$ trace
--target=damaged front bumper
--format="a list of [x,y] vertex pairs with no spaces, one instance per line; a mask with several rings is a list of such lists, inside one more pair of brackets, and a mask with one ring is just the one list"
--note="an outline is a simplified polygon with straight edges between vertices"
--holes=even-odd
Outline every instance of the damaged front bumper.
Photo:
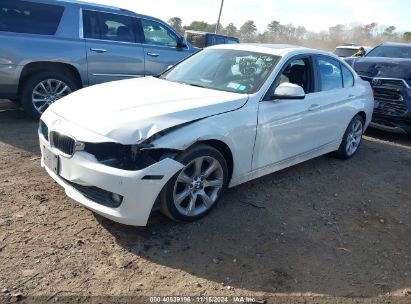
[[411,134],[411,87],[404,79],[394,78],[376,78],[361,76],[362,78],[370,83],[373,89],[375,103],[372,122],[371,122],[370,126],[378,129],[395,133],[406,133]]
[[402,134],[411,134],[411,119],[407,121],[408,120],[399,121],[393,120],[391,117],[387,118],[376,115],[375,115],[372,122],[370,123],[370,127],[381,130],[393,133]]
[[84,151],[76,151],[72,156],[68,157],[53,147],[39,129],[39,138],[42,157],[41,164],[52,178],[65,189],[67,195],[89,209],[103,216],[119,223],[136,226],[145,226],[147,222],[153,206],[159,194],[164,186],[173,175],[183,168],[182,164],[170,158],[165,158],[145,168],[135,171],[124,170],[108,166],[101,163],[91,154]]

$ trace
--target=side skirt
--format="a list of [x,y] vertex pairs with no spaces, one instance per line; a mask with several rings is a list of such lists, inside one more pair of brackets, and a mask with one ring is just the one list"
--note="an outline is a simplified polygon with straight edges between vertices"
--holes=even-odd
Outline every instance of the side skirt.
[[303,153],[289,158],[267,166],[262,168],[256,169],[252,171],[245,175],[235,179],[232,179],[229,185],[230,188],[249,181],[258,178],[275,172],[283,169],[303,162],[320,156],[334,151],[339,150],[338,149],[342,141],[335,141],[309,151]]

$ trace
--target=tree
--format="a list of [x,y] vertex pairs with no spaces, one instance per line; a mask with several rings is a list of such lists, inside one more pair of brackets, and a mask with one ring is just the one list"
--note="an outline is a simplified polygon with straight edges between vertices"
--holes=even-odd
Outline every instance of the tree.
[[298,26],[296,29],[296,39],[300,41],[303,40],[305,40],[306,37],[305,37],[307,33],[307,29],[303,26]]
[[253,20],[247,20],[240,28],[240,33],[241,39],[245,41],[245,42],[249,42],[253,41],[253,37],[254,38],[257,31],[257,28]]
[[215,26],[216,25],[208,24],[207,22],[201,21],[192,21],[190,25],[185,27],[185,29],[199,31],[214,32]]
[[229,23],[227,26],[222,29],[222,33],[229,36],[237,36],[238,32],[238,30],[237,28],[233,23]]
[[171,26],[175,28],[177,31],[183,34],[184,30],[182,24],[182,19],[178,17],[174,17],[170,19],[169,18],[168,22]]
[[403,36],[403,40],[406,42],[410,43],[411,41],[411,32],[404,32]]
[[281,40],[284,29],[284,27],[279,21],[273,20],[267,26],[267,28],[268,32],[265,32],[263,35],[264,42],[269,42],[274,43],[272,42],[277,42],[280,40]]
[[274,20],[270,22],[267,26],[268,31],[275,34],[280,32],[281,30],[281,25],[279,21]]
[[387,26],[384,31],[383,35],[387,36],[391,36],[397,28],[395,26],[391,25],[389,26]]

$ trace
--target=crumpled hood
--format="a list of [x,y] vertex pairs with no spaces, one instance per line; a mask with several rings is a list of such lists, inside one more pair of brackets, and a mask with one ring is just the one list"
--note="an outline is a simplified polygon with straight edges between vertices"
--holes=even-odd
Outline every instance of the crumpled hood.
[[[238,109],[248,101],[248,95],[232,93],[196,87],[150,77],[142,78],[118,81],[92,86],[75,92],[53,104],[45,113],[51,111],[70,123],[76,125],[71,134],[78,140],[85,140],[78,130],[87,129],[87,134],[93,133],[123,144],[134,144],[142,141],[163,130],[186,123],[207,117]],[[90,135],[86,139],[90,141]]]
[[411,81],[411,59],[390,58],[372,57],[364,57],[362,58],[347,58],[346,62],[350,64],[359,75],[371,77],[382,77],[401,78],[407,81]]

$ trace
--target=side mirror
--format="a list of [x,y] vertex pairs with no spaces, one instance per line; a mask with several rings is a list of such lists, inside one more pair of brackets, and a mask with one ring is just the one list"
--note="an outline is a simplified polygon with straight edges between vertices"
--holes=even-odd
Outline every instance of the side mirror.
[[273,96],[272,95],[272,99],[303,99],[305,98],[305,94],[304,90],[301,86],[294,84],[286,82],[281,84],[280,84],[276,89]]
[[186,41],[184,37],[179,37],[177,41],[177,48],[186,48],[187,46],[187,45]]

